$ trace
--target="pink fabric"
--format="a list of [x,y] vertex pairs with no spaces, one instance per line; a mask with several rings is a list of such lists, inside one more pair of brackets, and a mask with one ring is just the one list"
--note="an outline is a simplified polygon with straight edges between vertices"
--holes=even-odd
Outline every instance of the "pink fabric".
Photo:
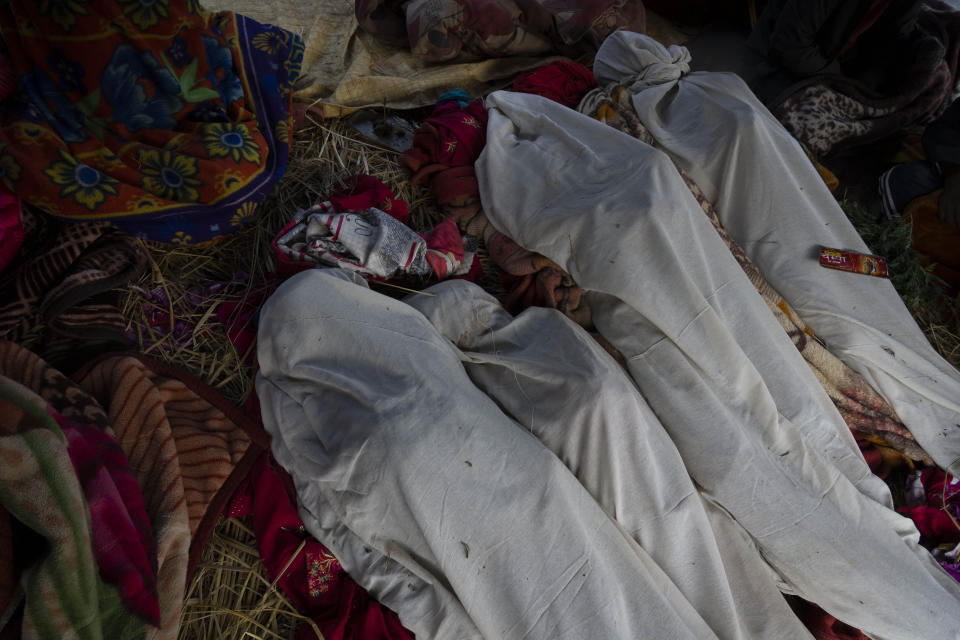
[[[396,614],[374,600],[344,572],[339,563],[329,550],[307,533],[297,513],[291,478],[265,454],[257,462],[245,482],[238,490],[228,508],[228,516],[236,517],[252,513],[254,530],[261,559],[270,579],[274,580],[300,612],[312,618],[326,640],[363,640],[412,639],[414,635],[402,627]],[[313,638],[314,634],[308,625],[304,625],[297,634],[297,638]],[[276,579],[285,566],[286,571]]]
[[[2,271],[12,262],[24,239],[24,231],[21,218],[21,202],[19,198],[4,192],[0,192],[0,271]],[[2,75],[0,75],[0,90],[2,90]]]
[[570,108],[576,108],[584,95],[589,91],[597,86],[597,82],[592,72],[586,67],[576,62],[564,61],[556,61],[530,72],[522,74],[515,79],[512,87],[514,92],[533,94],[545,97]]
[[49,405],[48,411],[58,422],[68,442],[68,453],[83,490],[90,511],[94,555],[103,581],[117,586],[125,603],[134,614],[150,624],[160,626],[160,614],[156,580],[157,551],[145,509],[141,490],[129,467],[129,463],[115,440],[95,426],[66,420]]
[[438,279],[444,279],[450,276],[463,262],[465,255],[462,237],[456,223],[449,218],[435,226],[430,232],[422,235],[428,246],[426,258]]
[[328,199],[336,212],[353,211],[362,211],[374,207],[387,213],[404,224],[409,224],[410,216],[407,205],[404,201],[396,199],[395,195],[389,187],[376,178],[365,174],[359,174],[347,180],[347,186],[331,195]]

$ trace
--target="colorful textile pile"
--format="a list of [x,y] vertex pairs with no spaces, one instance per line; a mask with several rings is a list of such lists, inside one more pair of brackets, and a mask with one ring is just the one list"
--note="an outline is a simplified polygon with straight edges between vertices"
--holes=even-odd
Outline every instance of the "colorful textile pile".
[[960,480],[936,468],[928,468],[914,474],[908,487],[907,506],[899,510],[914,521],[924,538],[933,545],[948,543],[955,544],[960,543]]
[[202,243],[232,232],[250,219],[284,170],[291,142],[291,86],[298,76],[304,46],[296,35],[229,13],[209,14],[196,2],[138,4],[117,0],[92,0],[82,3],[6,3],[0,12],[0,26],[20,86],[0,111],[0,163],[3,167],[2,187],[53,216],[77,220],[108,221],[131,234],[164,242]]
[[59,463],[49,471],[59,477],[73,477],[85,496],[84,508],[89,522],[84,543],[99,566],[102,581],[120,586],[115,609],[134,612],[151,625],[134,637],[105,632],[105,637],[176,638],[186,584],[222,509],[266,443],[262,432],[222,397],[199,380],[144,357],[114,356],[91,363],[76,375],[76,384],[32,353],[10,342],[0,342],[0,374],[21,384],[48,404],[63,420],[57,424],[64,438],[67,468]]
[[75,472],[84,491],[93,524],[92,537],[94,556],[104,581],[119,586],[124,603],[135,614],[155,627],[161,622],[156,583],[156,544],[145,512],[142,493],[116,440],[97,426],[60,419],[59,423],[68,444],[68,451]]
[[110,291],[134,279],[146,262],[146,251],[135,238],[120,232],[111,232],[104,224],[95,222],[69,223],[33,213],[28,206],[23,208],[24,243],[15,260],[0,276],[0,338],[20,342],[42,324],[44,330],[38,350],[48,360],[66,369],[78,366],[92,355],[105,349],[126,347],[125,321],[116,305],[116,294]]
[[[891,465],[899,464],[896,455],[882,455],[882,448],[874,447],[869,438],[875,439],[912,460],[929,462],[929,458],[889,405],[863,378],[830,352],[785,300],[771,285],[741,247],[723,227],[716,209],[685,170],[677,164],[677,170],[703,211],[738,263],[762,297],[781,326],[786,332],[840,412],[849,428],[860,441],[860,446],[875,472],[885,475]],[[655,147],[658,143],[640,120],[634,108],[630,91],[624,86],[613,85],[593,90],[585,96],[578,109],[597,120]]]
[[[396,614],[374,600],[346,574],[339,562],[325,546],[315,540],[306,530],[297,512],[295,491],[290,476],[265,453],[258,460],[247,479],[234,495],[225,515],[237,517],[251,514],[259,552],[269,579],[274,580],[300,612],[314,620],[326,640],[412,639],[413,635],[401,625]],[[296,637],[305,639],[315,637],[311,628],[304,624]]]
[[416,131],[411,149],[399,156],[399,163],[411,172],[413,184],[423,184],[431,189],[438,204],[456,217],[459,208],[479,207],[478,189],[472,164],[484,149],[486,134],[486,111],[481,100],[474,100],[463,106],[457,98],[449,98],[438,103],[429,117]]
[[960,12],[942,3],[923,3],[912,42],[902,47],[904,59],[897,61],[903,68],[888,82],[896,87],[883,94],[867,89],[861,81],[825,70],[821,73],[803,79],[787,89],[770,105],[771,110],[791,133],[818,156],[826,155],[842,145],[846,147],[873,141],[898,132],[911,125],[926,124],[943,112],[950,103],[957,78],[960,53]]
[[394,0],[356,0],[355,11],[361,28],[382,40],[400,45],[408,44],[413,53],[432,61],[449,60],[465,57],[495,58],[509,56],[530,56],[554,51],[571,54],[597,47],[607,35],[618,29],[628,29],[643,33],[645,26],[645,12],[641,2],[622,0],[581,0],[569,1],[543,0],[519,3],[508,0],[417,0],[405,2]]
[[928,547],[942,567],[960,583],[960,479],[935,468],[928,468],[911,475],[906,488],[906,506],[899,511],[912,519],[922,536],[921,542]]

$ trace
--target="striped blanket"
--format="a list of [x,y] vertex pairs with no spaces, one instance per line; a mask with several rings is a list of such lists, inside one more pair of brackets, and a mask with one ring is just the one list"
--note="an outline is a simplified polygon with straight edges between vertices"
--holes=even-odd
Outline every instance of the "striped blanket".
[[[67,421],[115,440],[139,489],[153,543],[147,545],[155,577],[155,592],[159,607],[159,626],[147,625],[137,637],[171,639],[176,638],[186,583],[224,506],[267,443],[264,435],[235,407],[198,379],[141,356],[108,356],[87,365],[70,380],[29,351],[10,342],[0,341],[0,374],[33,393]],[[97,528],[110,525],[84,504],[82,498],[67,509],[70,518],[88,519],[78,539],[74,533],[75,544],[90,552],[92,541],[105,534]],[[60,456],[49,472],[56,476],[77,479],[77,472],[63,473],[71,469],[69,457]],[[53,638],[66,637],[58,631],[37,633],[32,637]],[[106,580],[105,558],[98,558],[99,575]],[[25,588],[28,612],[32,601],[42,603]],[[70,584],[55,576],[50,580],[60,589]],[[102,636],[81,634],[77,637],[130,637],[104,632]],[[83,605],[96,613],[97,600]],[[44,605],[67,607],[73,600]],[[120,612],[131,611],[128,597]],[[97,593],[87,584],[81,591],[90,594]],[[21,517],[4,502],[14,519]],[[73,618],[65,615],[61,619],[72,624]],[[29,628],[25,618],[24,633]]]

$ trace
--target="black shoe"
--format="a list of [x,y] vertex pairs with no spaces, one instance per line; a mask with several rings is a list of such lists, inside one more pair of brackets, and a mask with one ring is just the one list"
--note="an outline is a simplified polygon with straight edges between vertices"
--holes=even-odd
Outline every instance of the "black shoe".
[[894,165],[880,176],[878,188],[883,212],[888,219],[899,217],[909,202],[918,197],[924,195],[942,187],[943,183],[942,177],[935,164],[927,161],[916,161]]

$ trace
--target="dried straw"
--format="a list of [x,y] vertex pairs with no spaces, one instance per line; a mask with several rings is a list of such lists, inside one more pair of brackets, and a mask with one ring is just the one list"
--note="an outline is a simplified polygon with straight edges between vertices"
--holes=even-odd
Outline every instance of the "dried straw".
[[[299,613],[273,582],[268,579],[258,554],[255,537],[249,526],[249,518],[229,518],[221,521],[207,545],[196,573],[188,589],[182,614],[179,636],[180,640],[234,639],[239,640],[289,640],[294,638],[298,627],[305,624],[322,640],[323,636],[312,621]],[[300,549],[289,560],[294,560]]]

